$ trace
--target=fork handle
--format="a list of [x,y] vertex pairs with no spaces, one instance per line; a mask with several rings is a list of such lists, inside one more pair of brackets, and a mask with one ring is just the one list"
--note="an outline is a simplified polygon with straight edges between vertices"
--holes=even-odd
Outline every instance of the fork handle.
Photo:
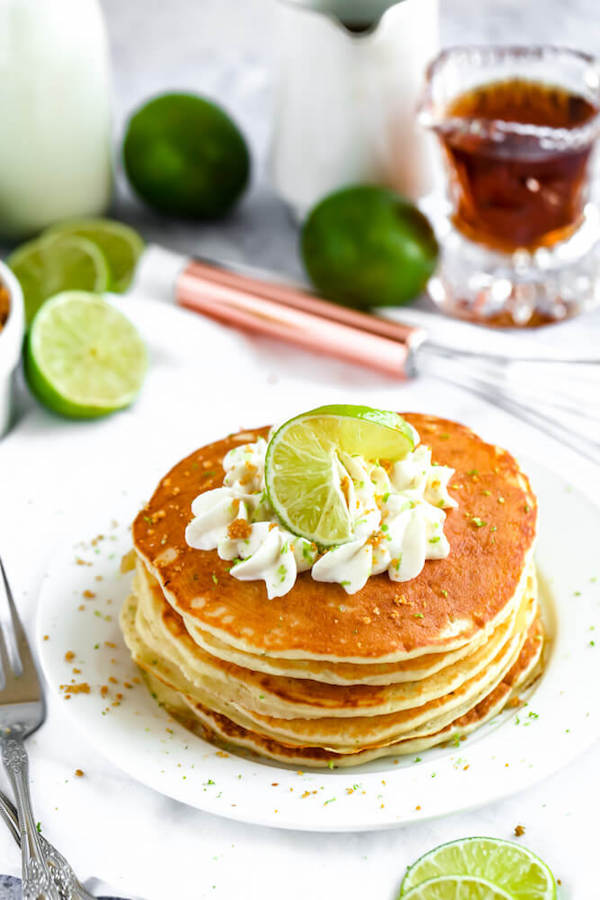
[[19,736],[2,739],[2,759],[14,792],[18,814],[21,837],[22,867],[22,892],[23,900],[60,900],[60,895],[51,877],[42,849],[38,833],[33,818],[29,788],[28,765],[28,757],[22,740]]
[[[79,882],[73,870],[61,853],[41,834],[40,841],[42,850],[50,869],[51,876],[59,892],[61,900],[97,900],[94,896]],[[14,806],[7,796],[0,789],[0,815],[4,820],[19,848],[21,843],[17,812]]]

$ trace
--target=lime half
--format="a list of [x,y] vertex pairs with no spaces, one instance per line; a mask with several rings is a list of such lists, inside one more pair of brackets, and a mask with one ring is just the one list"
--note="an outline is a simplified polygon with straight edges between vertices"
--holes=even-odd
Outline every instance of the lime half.
[[51,235],[26,243],[15,250],[6,261],[21,284],[24,296],[27,323],[30,324],[38,310],[46,299],[62,291],[75,289],[103,292],[109,287],[109,271],[107,263],[101,250],[92,242],[84,238],[73,236],[56,237]]
[[138,233],[132,228],[122,223],[107,219],[83,219],[61,222],[46,231],[45,235],[82,237],[94,243],[102,252],[109,268],[109,290],[120,293],[125,291],[132,281],[138,259],[144,247],[144,242]]
[[486,880],[471,876],[449,875],[431,879],[415,887],[408,893],[402,896],[409,900],[516,900],[513,896]]
[[413,897],[412,889],[429,879],[439,876],[467,874],[486,879],[506,891],[513,900],[553,900],[556,896],[556,882],[548,866],[528,849],[516,843],[499,839],[473,836],[441,845],[424,855],[409,868],[403,881],[400,894],[401,898]]
[[415,448],[416,436],[414,429],[396,413],[374,409],[366,406],[332,405],[318,408],[295,417],[281,426],[270,439],[265,461],[265,482],[271,503],[280,520],[291,531],[323,546],[330,546],[346,542],[352,537],[352,522],[340,481],[339,453],[359,455],[368,460],[382,459],[399,460]]
[[46,302],[35,317],[28,336],[25,358],[25,371],[30,388],[42,403],[59,414],[73,418],[91,418],[104,415],[129,405],[139,392],[147,366],[146,349],[135,327],[118,309],[96,295],[79,291],[70,291],[59,294]]

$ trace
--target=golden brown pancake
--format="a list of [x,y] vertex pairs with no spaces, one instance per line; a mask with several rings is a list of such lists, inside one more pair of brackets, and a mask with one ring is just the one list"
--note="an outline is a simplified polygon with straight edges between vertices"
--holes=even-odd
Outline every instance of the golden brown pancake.
[[[178,613],[167,603],[157,583],[138,562],[138,571],[134,586],[137,602],[136,627],[141,638],[155,654],[164,656],[181,669],[186,682],[204,687],[209,681],[224,699],[237,703],[252,711],[287,718],[316,718],[326,716],[380,715],[418,706],[456,690],[466,681],[482,672],[511,637],[515,623],[516,612],[500,624],[484,644],[474,648],[472,653],[456,661],[448,660],[448,664],[427,678],[414,682],[393,683],[385,686],[357,685],[341,686],[305,679],[274,676],[244,668],[213,657],[194,643]],[[531,574],[523,602],[536,599],[535,578]]]
[[221,685],[208,679],[191,682],[173,659],[162,654],[157,647],[146,643],[143,631],[137,627],[135,601],[132,597],[129,623],[123,622],[126,639],[136,660],[142,667],[179,692],[194,706],[206,707],[225,715],[238,725],[293,746],[322,746],[340,753],[355,753],[357,748],[366,749],[396,742],[401,739],[424,736],[439,730],[476,705],[499,684],[519,656],[529,628],[538,611],[535,598],[525,600],[510,638],[495,654],[486,669],[467,680],[459,688],[425,701],[421,706],[386,714],[332,719],[325,713],[319,718],[303,718],[301,710],[296,718],[283,719],[254,712],[236,697],[228,699]]
[[[531,619],[538,609],[535,595],[529,590],[524,593],[523,607],[514,626],[510,641],[485,670],[460,688],[412,710],[406,710],[399,714],[346,719],[335,722],[328,720],[326,711],[321,719],[280,721],[270,716],[255,715],[252,710],[237,702],[237,697],[227,699],[223,682],[216,684],[210,680],[189,681],[176,656],[169,655],[169,639],[160,646],[144,644],[144,630],[139,629],[137,599],[134,594],[122,611],[122,628],[134,658],[145,669],[175,691],[183,703],[189,705],[202,719],[203,711],[209,710],[258,737],[259,742],[264,739],[299,748],[319,746],[338,755],[369,753],[389,745],[413,746],[407,742],[428,740],[431,744],[441,739],[430,741],[432,735],[445,734],[455,720],[464,716],[477,706],[506,679],[506,675],[522,651]],[[494,714],[496,703],[488,711],[488,717]]]
[[244,652],[284,659],[315,659],[357,664],[398,662],[427,653],[451,651],[470,642],[486,626],[497,621],[514,598],[531,553],[535,536],[537,505],[527,479],[510,453],[483,441],[469,429],[451,421],[418,414],[405,414],[405,418],[418,430],[422,443],[432,446],[433,461],[456,469],[448,491],[458,502],[458,509],[448,510],[444,530],[452,549],[445,560],[428,560],[420,574],[408,583],[393,583],[385,573],[371,577],[361,591],[348,596],[340,585],[313,581],[309,571],[300,575],[289,594],[268,600],[263,581],[242,582],[229,575],[230,563],[220,559],[216,551],[198,551],[187,546],[184,530],[191,519],[191,502],[200,493],[222,485],[222,458],[232,447],[268,435],[267,427],[243,432],[202,448],[176,465],[165,477],[144,510],[136,518],[133,528],[134,547],[163,588],[166,599],[187,620],[226,644]]
[[319,660],[279,659],[275,657],[247,653],[224,643],[196,626],[189,618],[182,619],[194,642],[213,656],[253,671],[299,679],[312,679],[322,683],[337,685],[368,684],[373,685],[386,685],[408,681],[417,681],[428,677],[448,665],[465,657],[486,641],[497,627],[515,611],[508,604],[505,608],[506,616],[498,617],[479,632],[471,641],[445,653],[429,653],[392,663],[363,663],[359,664]]
[[498,714],[514,699],[518,705],[518,693],[526,689],[539,675],[543,644],[543,630],[539,618],[531,627],[518,659],[495,689],[469,711],[436,733],[423,737],[405,740],[379,748],[343,755],[318,747],[296,747],[284,744],[237,725],[225,716],[198,704],[186,703],[181,696],[164,685],[160,680],[146,673],[146,678],[150,687],[170,714],[185,727],[199,736],[230,751],[244,749],[280,762],[297,765],[316,767],[359,765],[380,757],[414,754],[445,743],[462,739]]

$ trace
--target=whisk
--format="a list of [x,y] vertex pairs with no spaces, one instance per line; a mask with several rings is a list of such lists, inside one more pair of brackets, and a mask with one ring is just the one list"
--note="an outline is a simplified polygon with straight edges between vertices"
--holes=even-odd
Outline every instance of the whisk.
[[595,462],[600,462],[600,358],[555,360],[482,353],[444,346],[429,337],[425,329],[340,306],[313,295],[301,287],[279,281],[276,277],[244,268],[226,268],[211,261],[186,259],[159,247],[151,247],[146,250],[138,269],[137,285],[153,290],[164,288],[178,304],[235,327],[287,341],[314,351],[344,359],[404,380],[427,374],[464,389],[511,413]]
[[563,359],[556,361],[535,360],[500,356],[492,357],[452,350],[433,344],[422,346],[418,360],[419,370],[471,392],[531,425],[595,463],[600,463],[600,367],[596,361]]

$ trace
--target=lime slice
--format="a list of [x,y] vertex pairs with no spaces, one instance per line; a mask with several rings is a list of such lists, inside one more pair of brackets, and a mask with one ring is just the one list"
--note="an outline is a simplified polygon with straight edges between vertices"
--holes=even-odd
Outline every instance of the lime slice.
[[73,418],[91,418],[104,415],[127,406],[134,400],[142,384],[147,365],[146,349],[136,329],[120,311],[97,295],[79,291],[69,291],[59,294],[46,302],[35,317],[28,336],[25,358],[25,371],[30,388],[42,403],[59,414]]
[[270,439],[265,461],[265,483],[271,503],[282,523],[291,531],[323,546],[330,546],[346,542],[352,537],[352,521],[340,483],[339,453],[359,455],[369,460],[380,459],[400,460],[415,448],[416,436],[414,429],[397,414],[364,406],[332,405],[318,408],[295,417],[281,426]]
[[137,262],[144,247],[144,242],[138,233],[130,227],[122,223],[106,219],[83,219],[61,222],[46,231],[45,235],[64,236],[69,235],[82,237],[96,244],[104,256],[109,268],[109,290],[120,293],[125,291],[131,283]]
[[466,875],[450,875],[430,879],[414,887],[409,893],[401,895],[408,900],[516,900],[513,896],[484,879]]
[[556,882],[548,866],[528,849],[516,843],[499,839],[480,837],[466,838],[442,845],[425,854],[408,869],[401,888],[400,897],[411,896],[410,889],[436,876],[466,874],[487,879],[507,892],[513,900],[553,900],[556,896]]
[[72,236],[59,237],[49,236],[25,244],[15,250],[6,261],[21,284],[24,296],[27,321],[29,325],[45,299],[61,291],[75,289],[103,292],[108,288],[109,278],[109,269],[103,254],[95,244],[84,238]]

